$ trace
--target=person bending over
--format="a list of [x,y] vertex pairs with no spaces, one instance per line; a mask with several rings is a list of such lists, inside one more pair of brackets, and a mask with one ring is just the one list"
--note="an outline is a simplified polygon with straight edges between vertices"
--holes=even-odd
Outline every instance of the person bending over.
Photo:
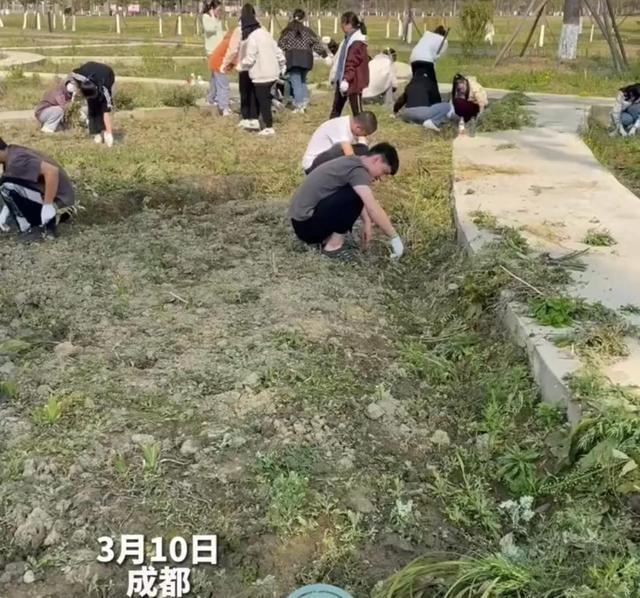
[[318,127],[311,137],[302,160],[302,167],[307,175],[318,166],[328,161],[342,156],[363,155],[368,152],[368,147],[366,137],[374,133],[377,129],[377,120],[374,113],[366,111],[354,116],[344,116],[328,120]]
[[438,102],[442,101],[439,93],[436,73],[435,68],[435,63],[448,49],[447,32],[443,26],[439,26],[432,32],[425,32],[412,51],[410,57],[410,62],[413,74],[418,70],[426,72],[428,77],[433,81],[434,87],[438,94]]
[[40,102],[35,109],[35,115],[36,119],[40,124],[42,133],[53,133],[61,129],[66,109],[73,99],[74,95],[78,90],[78,84],[69,78],[46,92]]
[[637,83],[621,88],[618,92],[611,116],[614,127],[614,134],[618,134],[624,137],[635,135],[640,127],[640,83]]
[[0,199],[3,205],[0,214],[0,229],[6,232],[10,228],[6,225],[9,220],[15,223],[24,241],[32,241],[41,239],[49,233],[55,235],[56,221],[56,206],[61,208],[73,206],[75,199],[74,189],[66,172],[52,159],[32,149],[17,145],[7,144],[0,138],[0,162],[3,166],[3,174],[0,180]]
[[387,108],[391,108],[394,100],[394,93],[398,85],[397,80],[397,76],[395,68],[396,52],[393,48],[386,48],[384,51],[376,55],[369,63],[369,86],[363,90],[362,97],[364,102],[371,102],[381,99]]
[[455,113],[459,117],[463,119],[465,123],[475,118],[482,113],[488,102],[487,93],[474,77],[466,77],[460,74],[456,74],[453,79],[451,98]]
[[94,136],[94,141],[99,144],[104,142],[108,147],[112,147],[113,143],[111,112],[113,108],[112,91],[115,80],[114,71],[108,65],[96,62],[87,62],[72,71],[70,77],[78,83],[80,91],[87,101],[89,128],[90,134]]
[[377,224],[390,239],[393,257],[399,258],[404,253],[404,246],[391,221],[372,193],[371,183],[387,175],[395,175],[399,167],[399,159],[396,149],[388,143],[380,143],[371,148],[366,156],[345,156],[329,161],[313,170],[294,193],[289,210],[292,226],[297,237],[307,244],[321,245],[323,254],[330,257],[341,257],[347,254],[344,245],[345,237],[352,229],[358,217],[362,220],[361,240],[363,248],[368,247],[372,234],[372,224]]
[[426,129],[439,131],[439,125],[454,118],[455,114],[453,107],[450,103],[441,101],[440,94],[435,83],[429,76],[427,69],[419,68],[414,73],[403,93],[396,101],[393,108],[394,113],[406,122],[422,124]]

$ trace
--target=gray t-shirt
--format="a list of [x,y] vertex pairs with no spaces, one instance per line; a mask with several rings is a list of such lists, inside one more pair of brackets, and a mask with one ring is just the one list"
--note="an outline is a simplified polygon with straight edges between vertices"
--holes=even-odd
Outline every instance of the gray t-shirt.
[[299,221],[304,221],[310,218],[319,202],[335,193],[339,189],[348,185],[352,187],[361,186],[369,186],[372,180],[371,176],[363,165],[360,156],[344,156],[325,163],[319,166],[310,173],[294,194],[289,209],[290,218]]
[[41,164],[43,161],[59,168],[59,181],[58,188],[55,198],[65,206],[70,206],[74,204],[75,196],[74,190],[71,182],[67,174],[57,162],[47,156],[29,148],[16,145],[7,145],[7,155],[4,167],[4,176],[22,179],[31,183],[44,194],[44,182],[41,172]]

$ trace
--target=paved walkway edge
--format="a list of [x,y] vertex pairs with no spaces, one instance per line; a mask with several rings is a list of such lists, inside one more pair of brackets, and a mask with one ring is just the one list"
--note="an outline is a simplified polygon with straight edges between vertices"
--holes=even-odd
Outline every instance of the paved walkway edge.
[[[534,379],[539,388],[542,399],[549,404],[565,406],[568,420],[574,424],[581,416],[581,408],[572,398],[565,378],[580,367],[580,362],[576,359],[567,358],[554,344],[545,338],[550,330],[536,324],[533,320],[522,315],[522,306],[505,298],[505,302],[500,315],[503,326],[513,341],[526,352]],[[458,242],[472,257],[477,256],[482,249],[496,237],[488,231],[479,229],[459,208],[459,199],[465,192],[466,186],[453,182],[454,216]]]

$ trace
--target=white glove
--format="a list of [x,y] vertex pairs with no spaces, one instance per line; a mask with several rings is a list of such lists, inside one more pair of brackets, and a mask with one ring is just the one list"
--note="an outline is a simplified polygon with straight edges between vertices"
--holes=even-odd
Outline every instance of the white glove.
[[390,242],[392,249],[391,259],[398,259],[403,255],[404,251],[404,246],[402,241],[398,235],[397,235],[391,239]]
[[623,125],[621,123],[618,128],[618,130],[619,134],[623,137],[627,137],[628,135],[628,134]]
[[640,121],[636,121],[633,126],[632,126],[628,132],[628,135],[631,136],[635,136],[639,127],[640,127]]
[[0,213],[0,230],[3,232],[7,232],[11,229],[6,223],[8,219],[10,213],[8,207],[4,204]]
[[343,79],[340,83],[340,88],[339,86],[340,91],[344,94],[346,94],[349,88],[349,84],[348,81],[344,80]]
[[104,141],[106,145],[110,148],[113,147],[114,139],[113,140],[113,135],[111,133],[105,132],[104,135]]
[[41,221],[42,225],[48,224],[47,223],[56,217],[56,207],[52,204],[43,204],[41,211]]

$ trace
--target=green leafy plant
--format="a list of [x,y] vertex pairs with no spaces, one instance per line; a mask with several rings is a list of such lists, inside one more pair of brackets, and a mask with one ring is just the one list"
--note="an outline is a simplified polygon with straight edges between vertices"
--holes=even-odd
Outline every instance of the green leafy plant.
[[611,246],[616,244],[617,242],[608,230],[604,229],[589,229],[586,234],[582,242],[591,246]]
[[286,474],[281,474],[275,478],[271,486],[270,495],[270,503],[267,518],[271,526],[282,532],[291,532],[298,525],[305,524],[304,515],[307,504],[308,487],[309,483],[307,478],[294,471],[290,471]]
[[63,412],[64,400],[62,397],[55,396],[51,396],[44,405],[37,409],[34,414],[34,419],[40,423],[51,425],[57,422],[60,418]]
[[530,111],[527,106],[533,102],[525,95],[519,92],[514,92],[506,95],[501,99],[491,102],[478,121],[478,125],[477,130],[483,132],[492,132],[504,130],[519,129],[534,125],[534,119]]
[[463,5],[460,14],[460,19],[463,54],[468,57],[476,53],[483,41],[485,34],[486,25],[490,22],[494,12],[493,3],[486,0],[474,0]]
[[161,447],[159,443],[153,443],[151,444],[146,444],[142,446],[143,460],[143,471],[150,473],[154,473],[158,471],[159,465],[159,460],[161,452]]
[[538,484],[536,469],[536,463],[541,456],[540,452],[534,449],[528,448],[515,447],[507,450],[504,455],[498,458],[499,469],[498,474],[501,480],[506,484],[510,491],[519,496],[524,495],[535,495]]
[[553,297],[549,298],[541,297],[530,298],[529,305],[530,314],[540,325],[555,327],[557,328],[570,326],[576,317],[580,312],[580,306],[574,299],[567,297]]

